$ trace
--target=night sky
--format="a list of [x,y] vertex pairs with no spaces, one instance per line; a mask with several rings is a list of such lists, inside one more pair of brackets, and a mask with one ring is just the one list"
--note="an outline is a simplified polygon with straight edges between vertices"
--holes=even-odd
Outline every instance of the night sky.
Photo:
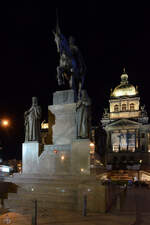
[[92,100],[92,107],[93,125],[99,124],[103,112],[103,108],[108,106],[108,102],[110,94],[110,90],[120,83],[120,76],[124,66],[129,76],[129,80],[133,85],[138,85],[141,98],[141,102],[145,104],[149,115],[150,115],[149,81],[150,50],[150,8],[146,5],[127,5],[123,0],[121,4],[98,4],[100,1],[91,1],[81,5],[76,1],[70,1],[69,5],[52,5],[51,1],[34,2],[26,0],[19,3],[12,1],[2,9],[2,15],[0,33],[0,74],[1,78],[0,93],[0,119],[4,118],[9,118],[11,122],[10,127],[6,129],[0,128],[0,136],[2,141],[4,158],[21,158],[21,146],[24,141],[24,113],[31,105],[32,96],[37,96],[43,111],[42,120],[47,119],[47,111],[48,105],[52,104],[52,93],[59,89],[56,80],[56,69],[59,59],[53,37],[52,31],[55,27],[56,21],[56,7],[58,9],[61,31],[67,38],[71,35],[76,38],[76,43],[81,51],[87,65],[86,86],[88,93]]

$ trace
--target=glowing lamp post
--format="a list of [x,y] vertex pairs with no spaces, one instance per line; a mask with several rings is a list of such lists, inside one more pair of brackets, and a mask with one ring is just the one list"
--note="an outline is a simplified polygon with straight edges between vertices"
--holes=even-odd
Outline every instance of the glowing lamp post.
[[[4,128],[4,129],[9,126],[9,120],[7,119],[0,119],[0,126]],[[0,150],[4,149],[3,148],[1,141],[1,136],[0,138]],[[2,162],[2,158],[0,156],[0,162]]]
[[3,127],[8,127],[9,125],[9,120],[5,119],[1,119],[3,120],[0,120],[0,125]]
[[95,145],[92,141],[90,144],[90,153],[93,154],[94,154],[95,150]]
[[94,158],[95,152],[95,145],[92,141],[90,144],[90,152],[91,158],[93,162],[92,164],[95,164],[94,160],[95,162],[95,156]]
[[54,154],[57,154],[59,152],[57,151],[59,150],[55,149],[53,150]]

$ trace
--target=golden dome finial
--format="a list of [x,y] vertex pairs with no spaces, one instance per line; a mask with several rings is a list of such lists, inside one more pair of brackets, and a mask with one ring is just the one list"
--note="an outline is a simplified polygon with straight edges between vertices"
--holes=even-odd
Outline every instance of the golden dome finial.
[[121,76],[121,83],[127,84],[128,82],[128,76],[125,70],[125,66],[123,69],[123,74]]

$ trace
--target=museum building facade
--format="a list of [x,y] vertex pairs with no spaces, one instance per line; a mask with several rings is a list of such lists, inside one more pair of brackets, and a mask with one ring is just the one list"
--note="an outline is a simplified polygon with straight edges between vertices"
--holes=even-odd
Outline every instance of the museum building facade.
[[121,163],[125,162],[127,166],[130,162],[134,162],[139,163],[144,166],[150,166],[150,124],[148,123],[148,119],[147,113],[145,109],[145,106],[140,104],[140,98],[137,86],[133,86],[128,80],[128,76],[124,69],[123,73],[121,76],[121,81],[119,85],[113,89],[111,89],[109,104],[109,109],[105,109],[101,122],[102,126],[106,133],[106,152],[105,156],[106,164],[114,164],[116,161]]

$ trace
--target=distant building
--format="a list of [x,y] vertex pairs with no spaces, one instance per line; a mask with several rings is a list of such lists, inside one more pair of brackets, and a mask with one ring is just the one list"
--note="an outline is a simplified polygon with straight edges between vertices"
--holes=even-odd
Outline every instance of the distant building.
[[102,126],[106,133],[106,145],[105,160],[106,164],[112,165],[112,168],[117,169],[131,169],[131,164],[133,169],[137,169],[139,165],[146,166],[150,166],[150,124],[148,124],[148,119],[147,113],[145,107],[140,104],[140,97],[138,92],[138,88],[129,83],[127,74],[124,69],[123,73],[121,76],[121,80],[120,84],[111,91],[109,103],[109,109],[105,109],[101,122]]

